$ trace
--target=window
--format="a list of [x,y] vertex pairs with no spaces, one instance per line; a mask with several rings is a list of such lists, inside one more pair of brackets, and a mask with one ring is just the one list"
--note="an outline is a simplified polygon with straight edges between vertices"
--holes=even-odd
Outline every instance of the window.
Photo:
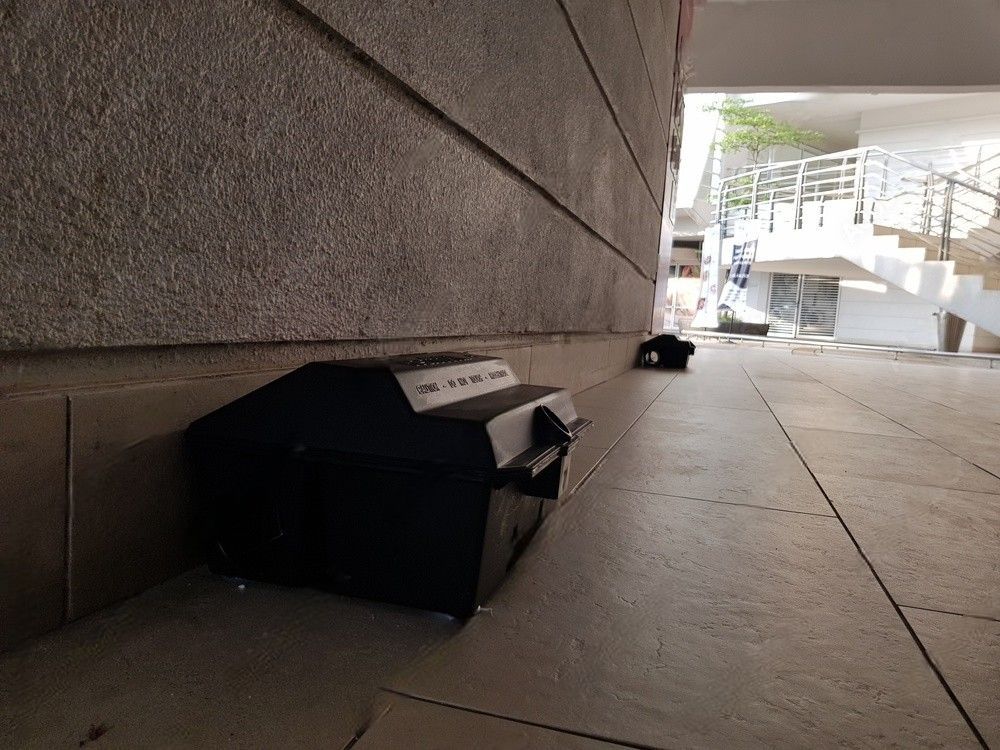
[[774,273],[771,277],[767,309],[768,335],[789,338],[834,338],[839,299],[839,279],[835,277]]

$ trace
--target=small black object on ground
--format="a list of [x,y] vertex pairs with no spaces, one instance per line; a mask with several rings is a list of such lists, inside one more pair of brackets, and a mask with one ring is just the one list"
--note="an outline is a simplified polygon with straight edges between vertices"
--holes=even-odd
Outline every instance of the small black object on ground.
[[676,369],[686,369],[688,357],[694,354],[696,347],[692,342],[680,340],[673,334],[661,334],[643,343],[640,347],[640,364],[645,367],[656,367]]

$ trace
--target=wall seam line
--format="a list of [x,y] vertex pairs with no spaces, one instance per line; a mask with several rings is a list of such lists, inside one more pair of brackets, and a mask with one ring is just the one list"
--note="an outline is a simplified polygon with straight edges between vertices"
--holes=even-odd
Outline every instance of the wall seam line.
[[606,106],[646,188],[655,205],[662,216],[663,209],[660,201],[658,201],[640,162],[618,117],[616,110],[609,97],[598,75],[596,70],[587,53],[582,40],[572,20],[570,13],[563,0],[556,0],[564,15],[572,36]]
[[[394,87],[425,110],[425,114],[444,125],[465,144],[484,154],[523,185],[531,188],[559,211],[578,225],[625,261],[642,277],[648,279],[652,278],[641,266],[566,205],[550,191],[520,169],[512,162],[394,73],[298,0],[276,0],[281,4],[310,23],[321,33],[340,47],[342,51],[368,70]],[[640,168],[640,175],[649,187]]]
[[[83,382],[61,382],[29,387],[22,390],[6,391],[0,394],[0,403],[50,394],[86,393],[98,389],[126,387],[140,387],[157,384],[233,377],[274,372],[284,372],[310,360],[294,358],[282,363],[270,363],[257,367],[228,368],[191,374],[122,378]],[[595,341],[625,338],[648,333],[644,328],[625,331],[590,332],[557,332],[534,335],[534,338],[520,339],[513,334],[492,337],[486,334],[430,337],[422,336],[376,340],[361,340],[353,339],[289,342],[297,346],[329,346],[361,344],[404,344],[434,340],[445,343],[450,339],[462,341],[469,339],[495,339],[491,341],[465,344],[459,342],[458,347],[472,351],[484,351],[493,349],[528,348],[566,342],[571,338]],[[182,347],[255,345],[262,342],[213,343],[206,344],[187,344],[177,345]],[[346,354],[350,358],[384,355],[385,349],[375,349],[368,352],[357,351]],[[45,350],[44,355],[71,352],[75,350]],[[20,353],[30,355],[35,352],[25,351]],[[107,351],[115,351],[117,347],[109,347]],[[133,347],[120,347],[127,350]]]
[[[667,249],[668,261],[672,260],[674,216],[667,216],[670,207],[675,205],[674,197],[677,189],[676,181],[671,185],[671,201],[667,201],[667,185],[671,175],[671,155],[673,151],[673,138],[674,128],[670,127],[666,138],[667,148],[667,162],[664,173],[663,198],[663,210],[661,214],[660,231],[657,242],[657,262],[653,280],[653,302],[650,317],[650,334],[654,333],[657,305],[656,291],[661,282],[660,278],[661,260],[664,252],[663,243],[663,221],[669,218],[671,225],[670,244]],[[669,108],[668,119],[672,117],[677,108],[676,96],[683,93],[683,89],[679,89],[676,77],[680,75],[679,70],[682,52],[681,47],[681,30],[683,9],[685,0],[679,0],[677,11],[677,25],[673,45],[673,55],[671,72],[671,89],[668,104]],[[669,272],[670,262],[667,263],[668,278],[664,285],[664,300],[666,297],[666,285],[669,281]],[[663,331],[666,324],[664,311]]]
[[[661,133],[664,137],[664,141],[667,148],[667,156],[669,160],[669,139],[664,124],[662,111],[657,97],[655,87],[649,67],[646,51],[639,33],[637,21],[632,8],[631,0],[626,0],[627,5],[641,53],[642,53],[643,62],[653,99],[654,106],[656,110]],[[675,46],[675,55],[676,53],[676,44]]]

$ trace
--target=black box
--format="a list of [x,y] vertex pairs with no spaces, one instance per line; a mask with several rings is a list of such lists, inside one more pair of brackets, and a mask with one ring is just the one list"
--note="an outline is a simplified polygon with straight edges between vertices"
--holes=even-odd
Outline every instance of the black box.
[[682,369],[686,368],[689,356],[694,354],[696,347],[692,342],[681,340],[670,334],[661,334],[647,341],[640,345],[640,365],[648,367],[657,367],[675,369]]
[[314,585],[345,593],[468,617],[494,590],[566,486],[572,448],[591,421],[578,418],[567,390],[521,384],[505,361],[493,357],[447,353],[309,364],[194,422],[185,434],[195,465],[212,550],[211,567],[218,572],[281,583]]

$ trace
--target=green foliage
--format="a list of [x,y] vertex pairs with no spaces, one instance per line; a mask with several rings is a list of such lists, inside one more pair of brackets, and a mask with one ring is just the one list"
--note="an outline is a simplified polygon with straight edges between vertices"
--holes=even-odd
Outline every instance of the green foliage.
[[724,153],[747,151],[756,167],[761,154],[770,147],[782,145],[799,147],[821,141],[823,137],[820,132],[799,128],[778,120],[768,110],[750,106],[743,99],[736,97],[727,99],[721,104],[706,108],[709,111],[718,111],[726,127],[726,132],[719,145]]
[[728,208],[743,206],[749,206],[751,202],[750,194],[753,183],[753,177],[750,175],[742,175],[730,179],[728,186],[726,206]]

